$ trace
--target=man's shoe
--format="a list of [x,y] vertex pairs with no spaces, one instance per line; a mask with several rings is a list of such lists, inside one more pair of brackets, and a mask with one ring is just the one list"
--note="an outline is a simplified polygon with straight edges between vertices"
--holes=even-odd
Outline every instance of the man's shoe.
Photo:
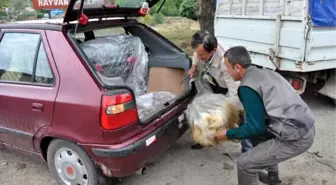
[[265,184],[270,185],[281,185],[282,181],[280,180],[278,172],[274,172],[270,171],[272,172],[268,172],[268,174],[261,172],[258,173],[259,179],[259,181]]
[[192,145],[191,148],[191,149],[196,150],[198,150],[204,148],[203,146],[199,144],[194,144],[196,145]]
[[265,184],[269,184],[268,175],[267,174],[263,172],[260,172],[258,173],[259,181]]

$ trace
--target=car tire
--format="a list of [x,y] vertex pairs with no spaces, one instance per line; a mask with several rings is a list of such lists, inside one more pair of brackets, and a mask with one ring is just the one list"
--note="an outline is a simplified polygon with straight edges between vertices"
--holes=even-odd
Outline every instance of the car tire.
[[78,185],[99,185],[105,183],[100,183],[103,178],[100,172],[95,166],[93,162],[88,155],[85,150],[76,144],[72,142],[60,139],[54,139],[50,144],[48,148],[47,155],[47,159],[49,168],[54,178],[59,185],[73,184]]

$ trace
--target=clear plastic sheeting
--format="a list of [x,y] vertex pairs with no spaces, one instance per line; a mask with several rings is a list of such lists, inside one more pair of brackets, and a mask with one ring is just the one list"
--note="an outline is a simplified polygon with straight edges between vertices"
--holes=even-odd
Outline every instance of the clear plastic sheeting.
[[80,46],[94,66],[96,70],[106,77],[111,78],[116,77],[120,77],[124,80],[125,84],[131,87],[137,97],[138,96],[143,95],[147,89],[145,76],[147,75],[148,55],[142,42],[140,38],[135,36],[123,35],[112,35],[114,36],[101,37],[81,43]]
[[167,102],[168,102],[176,97],[176,95],[170,92],[163,91],[161,92],[153,92],[149,93],[136,97],[136,102],[138,110],[139,117],[140,119],[144,118],[157,110],[162,108],[163,104]]
[[239,116],[239,112],[237,108],[229,102],[225,96],[220,94],[205,93],[197,96],[188,107],[186,111],[186,115],[190,126],[193,139],[200,144],[204,146],[213,146],[218,144],[214,137],[217,130],[221,128],[226,128],[230,129],[234,128],[238,126],[240,121]]
[[[199,70],[198,75],[195,76],[194,81],[195,86],[197,90],[198,94],[213,93],[214,93],[212,89],[210,84],[214,82],[210,80],[212,79],[206,77],[210,75],[208,75],[206,70]],[[228,92],[225,96],[229,102],[239,109],[243,109],[243,107],[238,96],[234,91],[237,91],[239,84],[238,84],[234,81],[226,80],[227,86],[229,87]]]

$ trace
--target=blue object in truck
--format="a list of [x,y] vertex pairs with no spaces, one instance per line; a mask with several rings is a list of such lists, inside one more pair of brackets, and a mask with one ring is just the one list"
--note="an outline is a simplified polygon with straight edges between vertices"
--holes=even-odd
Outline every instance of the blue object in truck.
[[61,9],[53,9],[55,10],[51,10],[50,13],[51,17],[55,16],[56,15],[61,15],[65,12]]
[[336,1],[334,0],[310,0],[309,12],[312,22],[313,26],[323,27],[326,26],[336,26]]

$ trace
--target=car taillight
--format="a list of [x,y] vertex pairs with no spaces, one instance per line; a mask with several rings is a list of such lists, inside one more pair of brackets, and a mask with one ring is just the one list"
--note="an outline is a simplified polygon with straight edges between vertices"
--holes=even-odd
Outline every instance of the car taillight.
[[137,122],[138,117],[135,103],[131,94],[129,93],[123,93],[125,94],[109,95],[104,95],[102,99],[101,123],[102,128],[108,130],[110,130],[120,128]]

